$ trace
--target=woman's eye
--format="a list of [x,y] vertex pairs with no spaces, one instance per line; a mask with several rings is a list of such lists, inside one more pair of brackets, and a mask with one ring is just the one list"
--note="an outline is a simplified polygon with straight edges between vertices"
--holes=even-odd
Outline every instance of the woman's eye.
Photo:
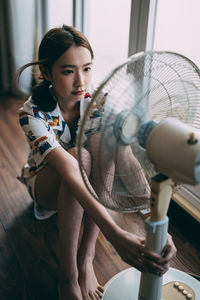
[[91,67],[87,67],[83,70],[86,72],[90,71],[91,69]]
[[67,70],[63,71],[64,76],[65,75],[68,75],[73,73],[73,70]]

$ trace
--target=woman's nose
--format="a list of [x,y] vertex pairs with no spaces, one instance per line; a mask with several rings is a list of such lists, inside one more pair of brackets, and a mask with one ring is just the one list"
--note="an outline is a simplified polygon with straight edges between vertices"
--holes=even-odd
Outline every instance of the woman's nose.
[[75,83],[74,82],[75,86],[82,87],[84,86],[84,77],[82,73],[83,72],[79,72],[76,74]]

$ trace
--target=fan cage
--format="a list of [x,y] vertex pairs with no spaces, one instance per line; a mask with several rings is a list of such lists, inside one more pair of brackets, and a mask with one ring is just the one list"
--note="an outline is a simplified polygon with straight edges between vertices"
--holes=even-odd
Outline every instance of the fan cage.
[[[138,143],[137,134],[138,130],[135,130],[131,144],[125,146],[116,132],[122,128],[116,128],[116,120],[120,123],[119,116],[125,112],[128,115],[136,116],[138,129],[144,122],[152,120],[158,123],[169,116],[180,120],[196,128],[200,128],[200,72],[197,66],[190,60],[184,56],[177,53],[162,51],[150,51],[134,55],[125,62],[113,70],[105,79],[93,94],[92,100],[87,107],[79,129],[78,140],[78,156],[81,173],[88,189],[93,196],[102,204],[109,209],[126,212],[131,212],[140,210],[149,206],[151,179],[156,173],[156,168],[147,157],[146,150],[141,147]],[[85,163],[82,149],[85,147],[90,154],[92,164],[89,182],[85,172]]]

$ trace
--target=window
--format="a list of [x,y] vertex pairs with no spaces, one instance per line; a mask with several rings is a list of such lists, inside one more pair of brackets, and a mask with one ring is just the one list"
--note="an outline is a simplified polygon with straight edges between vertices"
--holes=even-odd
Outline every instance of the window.
[[155,29],[154,50],[165,50],[174,51],[184,55],[190,59],[200,67],[200,47],[199,36],[200,20],[199,16],[200,6],[200,0],[194,0],[190,1],[186,0],[167,0],[169,1],[162,0],[158,0],[157,13],[156,25]]
[[[200,0],[187,1],[189,0],[167,0],[169,1],[162,0],[158,0],[157,5],[157,13],[155,30],[154,35],[154,43],[153,50],[166,50],[179,53],[187,57],[193,61],[200,68],[200,47],[199,36],[200,20],[199,16],[200,6]],[[180,205],[184,207],[188,205],[185,201],[186,199],[191,205],[188,206],[187,210],[191,209],[190,213],[193,214],[194,211],[192,207],[197,208],[197,213],[196,217],[199,221],[200,201],[200,185],[195,186],[185,185],[178,193],[183,199],[178,197],[177,200]],[[185,203],[183,206],[183,201]]]
[[94,62],[95,71],[94,72],[94,86],[98,85],[103,78],[115,67],[125,60],[128,56],[129,36],[130,17],[131,5],[131,0],[117,0],[100,0],[102,1],[85,0],[84,27],[84,32],[88,38],[93,48],[95,57]]
[[52,27],[62,26],[63,24],[70,25],[71,27],[73,20],[72,22],[73,10],[72,0],[56,0],[58,1],[52,0],[48,0],[48,28],[54,28]]

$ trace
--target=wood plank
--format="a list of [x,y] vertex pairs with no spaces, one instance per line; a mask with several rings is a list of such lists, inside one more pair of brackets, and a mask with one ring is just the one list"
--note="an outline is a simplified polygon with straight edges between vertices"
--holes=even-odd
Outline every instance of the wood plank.
[[0,224],[0,299],[3,300],[15,300],[13,299],[19,300],[24,299],[24,289],[25,285],[24,276],[22,271],[18,263],[15,255],[11,249],[7,237],[7,235],[1,223]]
[[[58,251],[58,241],[57,226],[51,219],[41,222],[36,220],[33,216],[32,206],[30,206],[21,216],[17,218],[7,231],[7,233],[11,247],[17,258],[18,263],[20,265],[28,287],[28,290],[34,299],[40,300],[45,299],[57,299],[57,290],[58,268],[59,261],[58,252],[55,252],[55,247]],[[53,246],[52,243],[56,243]]]

